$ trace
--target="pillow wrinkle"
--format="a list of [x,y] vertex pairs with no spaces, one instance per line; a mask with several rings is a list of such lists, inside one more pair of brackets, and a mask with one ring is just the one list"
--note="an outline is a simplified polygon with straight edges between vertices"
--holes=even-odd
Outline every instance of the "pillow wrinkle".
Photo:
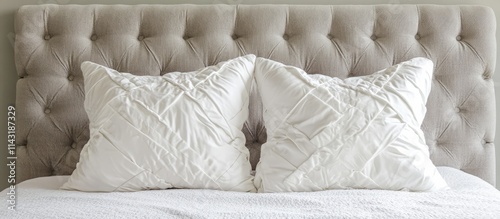
[[[136,162],[129,156],[126,156],[126,155],[120,148],[113,144],[110,144],[115,147],[113,148],[117,151],[125,158],[128,158],[128,161],[133,164],[137,167],[143,170],[139,173],[132,177],[131,177],[125,182],[121,185],[117,187],[114,191],[118,190],[121,186],[125,185],[128,182],[141,174],[146,171],[150,173],[150,174],[158,179],[165,181],[166,180],[156,175],[155,173],[164,168],[166,167],[164,166],[162,167],[154,171],[155,170],[140,165]],[[173,156],[166,148],[162,147],[161,147],[159,143],[154,141],[153,139],[149,138],[152,141],[156,143],[157,148],[166,152],[164,156]],[[100,133],[102,133],[102,136],[108,140],[108,142],[111,142],[107,136],[112,134],[104,132],[101,129]],[[182,175],[177,174],[177,175],[186,182],[188,181],[181,176]],[[126,120],[126,118],[122,116],[123,119]]]
[[131,177],[127,180],[121,184],[115,187],[111,192],[116,192],[121,190],[122,188],[123,190],[123,186],[127,185],[130,181],[135,179],[138,176],[143,174],[146,170],[144,170]]
[[[386,99],[384,99],[378,96],[372,96],[372,98],[376,99],[381,102],[384,102],[386,107],[390,107],[393,111],[394,113],[398,114],[399,119],[400,119],[417,132],[420,132],[417,130],[421,130],[420,127],[416,127],[411,124],[415,123],[418,123],[418,120],[415,118],[414,121],[410,120],[414,118],[414,117],[410,118],[406,117],[399,113],[399,111],[394,106],[394,104],[392,104]],[[363,89],[359,89],[353,88],[354,89],[357,91],[361,93],[364,93],[368,95],[375,94],[373,93],[372,93],[368,90]],[[412,105],[405,100],[404,100],[407,104],[408,106]],[[421,119],[419,123],[423,123]],[[389,90],[396,91],[392,89],[391,89],[387,89]]]
[[[228,132],[230,128],[228,120],[223,116],[220,116],[221,119],[224,120],[224,123],[220,123],[213,120],[211,116],[207,114],[210,111],[209,110],[203,111],[202,110],[205,119],[206,119],[216,126],[220,129],[219,131],[223,132],[228,136],[231,138],[235,138],[235,137],[232,133]],[[210,100],[210,102],[217,113],[217,115],[222,115],[222,111],[220,109],[217,105],[214,99],[211,98],[210,95],[205,95],[206,98]],[[200,104],[200,101],[196,98],[195,98],[191,96],[191,101],[195,103],[200,109],[204,109],[204,105]]]
[[[318,159],[314,158],[320,156],[322,152],[323,153],[327,153],[331,155],[331,156],[335,156],[335,154],[337,154],[332,152],[332,147],[329,145],[323,145],[319,147],[318,147],[316,152],[310,155],[308,159],[300,165],[297,169],[297,171],[300,171],[307,175],[310,174],[315,167],[316,165],[311,163]],[[362,167],[357,170],[351,170],[354,172],[360,172],[364,170],[370,162],[372,160],[376,157],[383,151],[387,149],[390,144],[394,141],[395,141],[399,134],[394,134],[396,135],[391,138],[389,138],[388,142],[383,143],[382,146],[379,145],[376,150],[364,163]],[[339,149],[340,150],[338,154],[342,154],[342,150],[352,149],[351,148],[341,147],[335,147],[335,149]],[[294,174],[292,172],[286,179],[285,177],[285,181],[289,181],[290,176]],[[360,134],[366,130],[361,130],[356,134]]]

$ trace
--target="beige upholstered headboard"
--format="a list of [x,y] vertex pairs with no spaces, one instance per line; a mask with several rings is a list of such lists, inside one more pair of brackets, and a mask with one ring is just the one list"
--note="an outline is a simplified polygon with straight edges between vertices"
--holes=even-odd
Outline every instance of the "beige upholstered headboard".
[[[72,173],[79,158],[79,153],[88,139],[88,121],[83,106],[84,94],[80,62],[90,60],[126,72],[137,74],[160,75],[173,71],[193,70],[245,54],[251,53],[303,68],[310,73],[320,73],[343,78],[368,74],[413,57],[422,56],[430,58],[435,64],[435,75],[428,103],[428,111],[423,127],[434,164],[458,168],[478,176],[491,183],[495,184],[495,155],[494,148],[495,118],[495,100],[492,76],[496,63],[495,18],[491,8],[474,6],[398,5],[360,6],[214,5],[150,5],[128,6],[37,5],[20,7],[16,20],[15,56],[17,69],[20,78],[17,84],[17,155],[18,181],[40,176]],[[258,162],[260,145],[266,140],[258,94],[254,93],[251,105],[251,115],[244,129],[254,165]]]

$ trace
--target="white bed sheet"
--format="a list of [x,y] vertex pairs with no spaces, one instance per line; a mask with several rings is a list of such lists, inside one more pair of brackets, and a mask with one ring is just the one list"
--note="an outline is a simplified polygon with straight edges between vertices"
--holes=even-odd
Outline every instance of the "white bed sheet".
[[[280,218],[284,217],[291,218],[500,218],[500,192],[489,184],[476,177],[455,169],[440,166],[438,169],[451,188],[450,190],[430,193],[416,193],[401,191],[361,190],[336,190],[306,193],[285,193],[263,194],[218,191],[210,190],[168,190],[154,191],[102,193],[90,193],[61,190],[57,189],[67,180],[69,176],[55,176],[32,179],[19,184],[17,188],[17,211],[8,210],[6,206],[0,210],[0,218]],[[2,192],[6,197],[7,189]]]

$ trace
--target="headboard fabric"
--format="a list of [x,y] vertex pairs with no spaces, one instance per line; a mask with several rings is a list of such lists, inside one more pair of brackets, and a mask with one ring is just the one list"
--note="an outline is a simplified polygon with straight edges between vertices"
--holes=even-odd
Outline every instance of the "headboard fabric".
[[[20,7],[16,19],[15,58],[19,79],[17,85],[17,182],[40,176],[71,174],[79,158],[79,153],[89,138],[88,121],[83,105],[84,97],[81,63],[88,60],[125,72],[141,75],[160,75],[174,71],[190,71],[245,54],[252,54],[299,67],[310,73],[319,73],[342,78],[366,75],[408,59],[420,56],[430,58],[436,65],[426,118],[422,126],[434,165],[450,166],[475,175],[495,185],[495,156],[494,145],[495,123],[495,104],[493,75],[496,62],[495,18],[492,9],[481,6],[388,5],[355,6],[227,5],[36,5]],[[253,167],[259,161],[260,146],[266,139],[259,96],[255,90],[250,104],[251,114],[244,128]]]

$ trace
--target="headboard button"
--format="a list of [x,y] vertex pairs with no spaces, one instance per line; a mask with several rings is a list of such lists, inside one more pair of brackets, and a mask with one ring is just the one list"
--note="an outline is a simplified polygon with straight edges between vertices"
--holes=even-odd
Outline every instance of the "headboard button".
[[97,35],[93,34],[91,37],[92,42],[93,41],[96,41],[97,39]]
[[377,39],[377,36],[373,35],[370,37],[370,39],[375,40]]
[[420,40],[421,38],[419,34],[416,34],[415,37],[416,40]]
[[145,37],[143,35],[139,35],[138,38],[139,42],[140,41],[144,40]]
[[74,76],[73,75],[69,75],[67,79],[70,81],[73,81],[74,80]]
[[44,36],[44,39],[47,40],[51,39],[51,36],[48,34]]
[[456,38],[457,41],[461,41],[462,40],[462,36],[458,35]]
[[48,108],[47,107],[44,111],[45,114],[47,114],[51,113],[51,110]]

